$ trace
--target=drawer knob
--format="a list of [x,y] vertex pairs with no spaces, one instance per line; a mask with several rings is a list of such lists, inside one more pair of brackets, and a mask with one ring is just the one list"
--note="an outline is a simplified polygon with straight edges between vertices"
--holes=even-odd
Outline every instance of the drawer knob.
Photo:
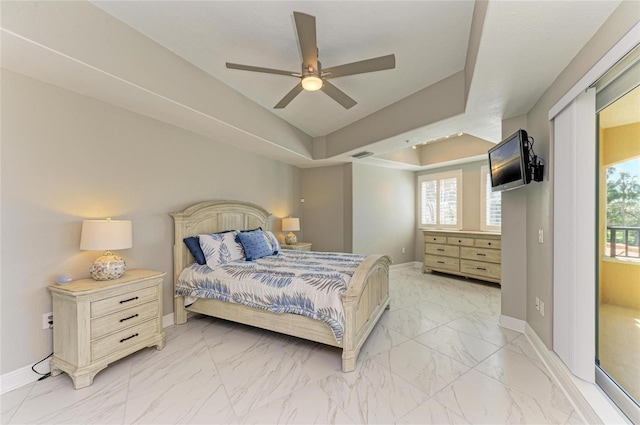
[[139,334],[137,333],[135,334],[130,336],[122,339],[121,338],[120,343],[122,343],[128,340],[138,336]]
[[488,246],[491,246],[491,242],[488,242]]
[[480,256],[486,256],[486,254],[482,253],[478,253],[475,255]]
[[139,316],[139,314],[135,314],[133,315],[122,319],[121,318],[119,322],[121,323],[128,320],[132,319]]
[[137,296],[129,299],[128,299],[120,301],[119,303],[122,304],[132,301],[136,300],[140,297]]
[[461,240],[458,240],[458,243],[461,243]]

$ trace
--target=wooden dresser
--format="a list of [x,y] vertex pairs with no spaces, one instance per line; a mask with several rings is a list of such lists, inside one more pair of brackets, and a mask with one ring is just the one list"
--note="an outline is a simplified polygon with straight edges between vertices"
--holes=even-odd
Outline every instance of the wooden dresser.
[[76,389],[91,385],[96,374],[111,363],[145,347],[155,346],[161,350],[165,344],[165,333],[162,328],[162,288],[164,272],[148,270],[127,270],[122,278],[108,281],[96,281],[92,279],[77,280],[67,285],[57,285],[49,287],[53,300],[53,328],[54,356],[50,361],[52,377],[64,371],[71,377]]
[[424,249],[423,272],[435,271],[453,274],[498,283],[500,283],[501,273],[501,235],[496,233],[469,231],[451,231],[440,230],[436,231],[423,231],[424,239]]

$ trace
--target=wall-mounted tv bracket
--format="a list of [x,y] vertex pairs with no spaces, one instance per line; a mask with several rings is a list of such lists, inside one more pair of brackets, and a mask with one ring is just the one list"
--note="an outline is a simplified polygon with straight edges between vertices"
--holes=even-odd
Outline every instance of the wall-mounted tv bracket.
[[538,182],[543,181],[544,167],[544,159],[536,156],[533,150],[534,141],[533,137],[529,136],[528,139],[529,147],[528,145],[529,157],[529,162],[528,164],[532,181]]

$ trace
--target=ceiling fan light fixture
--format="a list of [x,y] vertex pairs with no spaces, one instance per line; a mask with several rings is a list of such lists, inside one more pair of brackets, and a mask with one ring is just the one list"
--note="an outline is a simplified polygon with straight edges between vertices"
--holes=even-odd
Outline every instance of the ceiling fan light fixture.
[[303,77],[301,83],[304,90],[311,91],[316,91],[321,89],[323,85],[323,82],[321,78],[317,76],[313,75],[310,75]]

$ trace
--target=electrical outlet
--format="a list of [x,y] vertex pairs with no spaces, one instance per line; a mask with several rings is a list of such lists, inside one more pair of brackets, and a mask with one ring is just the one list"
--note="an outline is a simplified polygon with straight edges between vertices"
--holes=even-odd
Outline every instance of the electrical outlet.
[[538,242],[542,244],[544,240],[544,234],[543,229],[539,229],[538,232]]
[[406,251],[404,247],[402,247],[401,253],[404,254],[406,253]]
[[540,301],[540,312],[541,316],[545,317],[544,316],[545,314],[544,311],[544,302],[542,301]]
[[536,310],[540,311],[540,301],[539,297],[536,297],[535,300],[535,306]]
[[53,316],[52,312],[47,313],[43,314],[42,319],[42,329],[49,329],[53,327]]

